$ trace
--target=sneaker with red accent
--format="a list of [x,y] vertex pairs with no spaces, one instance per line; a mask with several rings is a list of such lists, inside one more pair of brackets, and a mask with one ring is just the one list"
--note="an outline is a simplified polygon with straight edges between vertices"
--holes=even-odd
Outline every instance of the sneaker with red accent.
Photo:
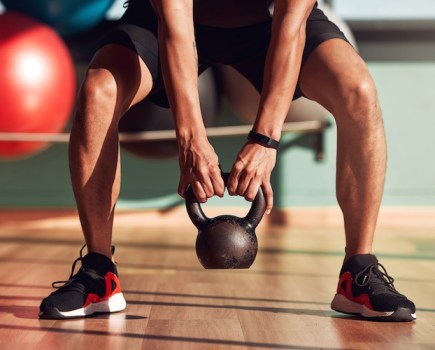
[[412,321],[416,319],[416,311],[414,303],[398,292],[393,285],[394,280],[386,271],[384,267],[380,264],[375,256],[370,254],[360,254],[352,257],[345,262],[341,270],[336,294],[331,304],[331,308],[336,311],[344,313],[360,315],[364,317],[378,320],[403,322],[408,321]]
[[[110,259],[103,255],[96,253],[90,253],[82,258],[82,253],[84,246],[80,252],[80,257],[75,260],[73,264],[71,274],[68,281],[59,281],[52,284],[57,290],[41,301],[39,317],[43,319],[63,319],[83,317],[89,316],[98,313],[109,313],[124,310],[126,306],[126,302],[123,295],[118,277],[116,266]],[[74,274],[75,266],[78,261],[81,261],[82,265],[78,272]]]

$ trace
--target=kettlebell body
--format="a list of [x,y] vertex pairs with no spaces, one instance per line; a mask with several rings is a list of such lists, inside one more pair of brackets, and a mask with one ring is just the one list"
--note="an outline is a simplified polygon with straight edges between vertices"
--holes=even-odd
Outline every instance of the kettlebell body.
[[[209,269],[238,269],[249,268],[255,260],[258,249],[258,241],[255,233],[255,229],[264,214],[265,208],[265,199],[261,187],[257,194],[247,215],[242,218],[231,215],[222,215],[212,218],[208,218],[204,213],[191,188],[186,191],[186,207],[190,218],[194,224],[198,229],[198,233],[196,241],[196,252],[198,259],[204,268]],[[227,184],[228,174],[224,174],[224,179],[225,185]]]

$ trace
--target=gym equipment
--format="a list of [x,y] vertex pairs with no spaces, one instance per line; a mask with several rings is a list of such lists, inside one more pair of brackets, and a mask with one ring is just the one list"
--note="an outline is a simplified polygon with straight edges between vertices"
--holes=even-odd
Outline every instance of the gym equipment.
[[114,0],[23,0],[2,0],[6,9],[20,12],[40,20],[45,23],[53,27],[57,32],[63,36],[71,36],[82,32],[92,28],[103,20],[107,12],[114,2]]
[[[119,126],[119,131],[126,133],[135,133],[147,131],[164,130],[174,130],[175,127],[172,114],[170,109],[160,107],[144,100],[131,108],[121,119]],[[205,126],[208,127],[215,125],[219,104],[217,90],[212,70],[207,70],[199,76],[199,94],[202,114]],[[163,140],[159,141],[128,142],[122,144],[122,148],[135,155],[141,157],[155,159],[162,159],[174,157],[178,155],[178,145],[176,140]]]
[[[260,188],[255,198],[247,215],[243,218],[231,215],[222,215],[212,218],[208,218],[204,213],[199,202],[197,200],[191,187],[189,187],[186,193],[186,206],[189,217],[193,223],[199,230],[196,242],[196,252],[198,259],[204,268],[209,269],[240,269],[249,268],[255,260],[258,249],[258,241],[255,233],[255,229],[260,222],[264,214],[266,206],[265,198],[262,189]],[[225,185],[226,187],[229,173],[223,174]]]
[[[58,34],[48,26],[23,14],[8,11],[0,15],[0,79],[2,86],[2,92],[0,96],[0,132],[39,133],[43,132],[50,133],[62,131],[68,120],[73,106],[75,94],[75,73],[72,59],[66,46]],[[46,142],[2,142],[0,144],[0,157],[10,158],[23,156],[32,154],[46,147]]]
[[[61,143],[69,143],[70,133],[37,133],[15,132],[0,132],[0,141],[11,141],[30,142],[39,141]],[[172,140],[176,140],[176,135],[174,130],[158,130],[154,131],[148,131],[129,133],[119,132],[119,139],[121,143]],[[329,124],[319,121],[302,121],[298,122],[287,122],[283,124],[282,132],[291,132],[300,134],[320,132],[326,128]],[[208,127],[206,130],[207,136],[215,138],[217,137],[238,136],[246,136],[253,127],[250,125],[235,125],[233,126],[222,126]]]

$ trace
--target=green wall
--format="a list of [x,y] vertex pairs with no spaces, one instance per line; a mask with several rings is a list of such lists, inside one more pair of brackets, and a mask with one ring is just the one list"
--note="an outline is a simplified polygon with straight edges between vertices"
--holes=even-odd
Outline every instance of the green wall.
[[[389,155],[386,184],[383,205],[418,206],[435,205],[435,88],[435,63],[421,62],[416,63],[404,62],[397,63],[385,62],[369,62],[369,68],[378,87],[379,96],[385,122]],[[321,163],[315,163],[305,149],[292,149],[282,156],[280,177],[287,180],[282,184],[282,202],[284,206],[295,206],[330,205],[336,203],[334,191],[335,185],[335,171],[336,133],[334,127],[327,134],[325,160]]]
[[[435,138],[433,134],[435,129],[435,62],[369,62],[369,68],[377,84],[385,121],[389,151],[387,179],[383,204],[403,206],[435,206]],[[54,145],[38,155],[26,159],[11,161],[0,160],[0,207],[25,207],[30,206],[67,207],[74,206],[68,173],[67,152],[67,145]],[[305,147],[292,147],[281,153],[274,175],[276,203],[280,207],[297,206],[312,206],[335,205],[335,144],[336,132],[334,124],[326,133],[325,143],[326,151],[324,160],[318,163],[314,159],[313,151]],[[161,161],[146,161],[124,154],[123,161],[123,181],[120,207],[157,207],[161,208],[181,203],[176,193],[178,182],[178,167],[176,159]],[[212,142],[221,158],[222,167],[229,171],[236,152],[245,141],[241,136],[222,139],[214,139]],[[243,202],[233,198],[211,200],[211,205],[236,205]],[[285,135],[286,140],[293,139],[295,135]],[[234,121],[228,113],[224,113],[227,119]]]

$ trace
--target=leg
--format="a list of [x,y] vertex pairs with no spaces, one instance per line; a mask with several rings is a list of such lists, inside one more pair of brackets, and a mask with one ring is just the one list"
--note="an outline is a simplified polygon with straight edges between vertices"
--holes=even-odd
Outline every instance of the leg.
[[122,293],[116,267],[112,260],[111,243],[114,211],[120,188],[120,173],[118,131],[118,121],[129,107],[144,98],[149,92],[153,84],[150,72],[144,63],[134,51],[119,45],[109,44],[98,51],[91,63],[80,92],[77,111],[73,125],[69,147],[71,179],[88,251],[84,257],[80,251],[82,267],[77,273],[72,272],[68,281],[57,289],[41,302],[39,318],[58,319],[82,317],[102,312],[116,312],[125,309],[126,303]]
[[383,191],[386,166],[386,145],[383,124],[375,87],[365,64],[349,44],[340,39],[331,39],[318,46],[309,57],[301,72],[300,79],[300,87],[308,97],[320,103],[332,113],[336,119],[338,135],[337,152],[337,198],[344,217],[346,240],[346,252],[345,261],[341,270],[336,294],[330,306],[337,311],[390,321],[411,321],[415,319],[415,304],[398,292],[393,285],[393,278],[389,276],[375,256],[371,254],[373,238]]
[[128,109],[132,105],[143,99],[150,92],[152,85],[152,80],[150,72],[144,63],[134,51],[119,45],[106,45],[96,54],[91,63],[80,91],[77,111],[72,128],[69,150],[71,179],[83,230],[89,252],[97,252],[111,258],[111,241],[114,210],[120,188],[120,172],[118,130],[118,123],[120,118]]
[[300,87],[306,96],[318,102],[330,111],[336,119],[338,133],[337,156],[337,198],[344,216],[346,239],[346,259],[355,254],[370,253],[383,190],[386,167],[386,145],[382,117],[378,102],[376,89],[364,62],[349,44],[340,39],[332,39],[323,43],[311,54],[302,70],[300,78]]

